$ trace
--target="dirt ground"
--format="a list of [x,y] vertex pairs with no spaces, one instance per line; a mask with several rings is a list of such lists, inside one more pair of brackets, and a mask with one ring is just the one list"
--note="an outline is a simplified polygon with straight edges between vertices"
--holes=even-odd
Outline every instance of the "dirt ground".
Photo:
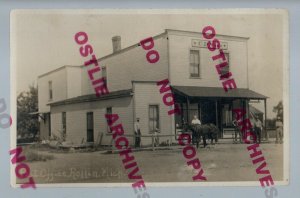
[[[73,152],[63,153],[44,151],[38,151],[39,154],[53,155],[54,158],[46,161],[30,162],[28,164],[31,169],[31,174],[34,178],[36,183],[99,183],[132,182],[127,179],[127,175],[122,166],[121,159],[118,154],[106,154],[102,151],[92,152]],[[232,141],[221,140],[219,144],[215,145],[210,145],[206,148],[198,148],[197,155],[202,164],[207,181],[258,181],[259,177],[254,170],[260,165],[253,165],[245,144],[232,144]],[[187,166],[186,161],[183,155],[181,146],[175,146],[168,150],[146,151],[137,151],[133,153],[140,169],[140,173],[146,182],[192,182],[192,177],[197,173],[192,168]],[[266,144],[261,144],[260,146],[267,163],[267,168],[269,169],[274,180],[283,180],[283,144],[276,144],[273,142]]]

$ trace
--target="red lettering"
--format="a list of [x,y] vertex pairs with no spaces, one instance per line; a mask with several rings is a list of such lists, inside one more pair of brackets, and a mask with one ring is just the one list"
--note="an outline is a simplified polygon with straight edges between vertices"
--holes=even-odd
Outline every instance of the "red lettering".
[[177,104],[175,104],[175,108],[168,111],[168,115],[176,114],[180,115],[181,114],[181,110],[179,105]]
[[[128,139],[126,137],[122,136],[123,137],[118,137],[115,142],[116,148],[120,150],[124,147],[126,147],[124,148],[128,147],[129,143]],[[121,145],[121,142],[125,143],[123,144],[125,145]]]
[[123,164],[124,164],[131,161],[135,159],[133,155],[132,156],[132,152],[131,148],[128,148],[128,149],[120,151],[119,154],[120,156],[124,156],[126,157],[122,160]]
[[[30,169],[27,164],[21,163],[20,163],[16,166],[15,171],[15,173],[18,178],[23,179],[27,178],[30,174]],[[20,173],[20,172],[23,168],[24,169],[24,173]]]
[[265,158],[264,157],[260,157],[251,161],[253,162],[251,163],[256,164],[265,160]]
[[10,150],[10,155],[15,154],[12,159],[12,161],[11,159],[12,164],[19,163],[27,159],[26,158],[25,156],[20,156],[22,151],[22,147],[17,147],[16,149]]
[[245,116],[246,112],[244,109],[233,109],[233,111],[236,115],[236,120],[240,120],[241,119]]
[[112,127],[110,127],[110,128],[113,133],[113,138],[114,140],[117,136],[118,134],[120,136],[124,134],[124,130],[122,124],[118,124]]
[[262,187],[265,187],[265,183],[268,187],[269,186],[271,185],[269,184],[274,185],[274,183],[271,175],[266,176],[264,177],[259,179]]
[[249,119],[246,119],[237,123],[239,124],[237,125],[242,126],[241,131],[246,131],[244,132],[251,130],[252,126],[252,125]]
[[95,55],[93,54],[91,59],[87,61],[84,62],[84,65],[87,66],[93,64],[96,66],[98,66],[98,61]]
[[225,81],[223,82],[222,82],[224,90],[227,92],[229,87],[229,89],[236,89],[237,87],[234,79],[229,79]]
[[222,75],[220,75],[220,80],[225,80],[223,79],[228,78],[232,76],[232,73],[230,72],[227,73]]
[[109,126],[112,126],[119,118],[118,114],[105,114],[105,117]]
[[[244,143],[249,144],[251,143],[251,136],[253,140],[254,143],[256,140],[256,135],[251,131],[248,132],[246,132],[244,137],[243,135],[243,139]],[[249,139],[248,141],[248,137],[250,137]]]
[[220,49],[219,52],[220,53],[212,57],[213,61],[217,60],[218,59],[222,58],[223,61],[227,60],[226,59],[225,55],[222,49]]
[[206,180],[208,179],[204,176],[201,176],[205,173],[204,172],[202,168],[197,175],[193,176],[193,180]]
[[136,167],[131,171],[130,172],[128,175],[128,178],[131,179],[142,179],[142,176],[140,175],[134,175],[140,170],[138,169],[140,168]]
[[196,169],[200,169],[201,168],[201,164],[199,159],[197,158],[194,159],[189,161],[186,163],[190,166],[191,164],[193,168]]
[[93,54],[93,49],[91,45],[89,44],[86,45],[81,47],[80,46],[80,51],[79,49],[81,56],[85,57],[89,55],[89,54]]
[[[96,92],[96,96],[99,97],[102,95],[109,94],[109,91],[105,83],[99,86],[94,88],[95,92]],[[102,79],[101,79],[102,81],[104,80]]]
[[[203,37],[207,39],[212,39],[215,35],[215,29],[211,26],[207,26],[203,28],[202,33]],[[207,33],[210,32],[209,34]]]
[[[95,67],[93,68],[88,70],[88,73],[90,80],[94,80],[94,78],[93,74],[100,71],[100,67]],[[94,85],[94,82],[93,83]]]
[[[180,134],[179,138],[178,136],[178,141],[179,145],[184,146],[188,144],[190,144],[191,140],[191,138],[189,134],[181,133],[183,134]],[[187,143],[184,143],[183,140],[187,140]]]
[[154,64],[152,63],[156,63],[159,59],[160,58],[159,54],[156,50],[152,50],[148,52],[147,51],[146,57],[148,62]]
[[[79,32],[75,34],[75,40],[77,44],[81,45],[85,44],[88,40],[88,37],[86,33],[84,32]],[[83,39],[80,39],[80,37],[83,37]]]
[[140,180],[132,184],[133,189],[134,189],[135,193],[137,193],[136,189],[135,188],[138,188],[141,192],[142,189],[146,189],[146,187],[144,181],[145,180]]
[[270,171],[268,170],[263,170],[266,166],[267,165],[266,162],[264,162],[256,169],[256,173],[259,174],[270,174]]
[[207,48],[211,51],[215,51],[215,50],[220,48],[220,43],[218,39],[213,39],[212,43],[211,41],[208,41],[207,46]]
[[[196,153],[196,151],[194,147],[190,146],[187,146],[183,148],[183,154],[185,158],[190,159],[194,157],[195,157]],[[190,155],[189,153],[188,155],[188,151],[191,151]]]
[[148,37],[150,38],[147,38],[141,41],[140,42],[141,45],[144,50],[149,50],[153,48],[154,46],[154,42],[152,37]]
[[160,89],[160,93],[163,93],[171,90],[170,86],[169,85],[169,80],[167,79],[163,79],[165,80],[162,80],[158,82],[157,81],[157,86],[160,86],[161,85]]
[[133,163],[130,163],[124,166],[125,169],[129,169],[138,165],[137,164],[136,162],[131,162]]
[[36,187],[34,180],[32,177],[30,177],[28,182],[21,185],[21,188],[27,188],[31,187],[35,189]]
[[[170,106],[174,105],[174,98],[172,93],[166,93],[163,97],[163,101],[166,106]],[[170,98],[170,101],[166,100],[169,98]]]
[[260,155],[262,155],[262,151],[257,149],[259,148],[259,144],[256,143],[254,144],[253,144],[247,147],[248,152],[249,151],[252,150],[253,151],[250,155],[251,158],[254,158]]
[[217,71],[219,75],[222,74],[222,70],[225,66],[226,68],[228,64],[227,62],[223,62],[219,64],[218,64],[215,66]]

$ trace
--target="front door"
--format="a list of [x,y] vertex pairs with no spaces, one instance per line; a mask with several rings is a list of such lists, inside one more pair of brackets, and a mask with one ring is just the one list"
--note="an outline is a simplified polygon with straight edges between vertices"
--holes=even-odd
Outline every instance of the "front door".
[[94,129],[93,116],[93,112],[88,112],[87,115],[87,142],[94,142]]
[[200,116],[201,114],[201,120],[202,124],[213,123],[213,124],[217,124],[216,121],[216,106],[215,101],[201,101],[200,105],[201,109]]

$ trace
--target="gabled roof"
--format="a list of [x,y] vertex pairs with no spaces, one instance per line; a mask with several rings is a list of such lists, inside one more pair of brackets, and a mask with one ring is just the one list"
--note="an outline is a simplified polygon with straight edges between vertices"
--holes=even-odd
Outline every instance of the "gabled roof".
[[77,103],[88,102],[98,101],[111,99],[125,97],[132,96],[132,89],[127,89],[129,90],[123,90],[111,92],[108,94],[103,95],[99,97],[98,97],[94,94],[85,95],[72,98],[60,101],[49,103],[46,105],[55,106],[64,105]]
[[223,88],[219,87],[206,87],[186,86],[172,86],[173,90],[176,92],[178,92],[187,96],[196,97],[220,98],[237,98],[258,99],[266,99],[267,97],[261,94],[255,92],[249,89],[241,88],[234,89],[227,92],[225,92]]

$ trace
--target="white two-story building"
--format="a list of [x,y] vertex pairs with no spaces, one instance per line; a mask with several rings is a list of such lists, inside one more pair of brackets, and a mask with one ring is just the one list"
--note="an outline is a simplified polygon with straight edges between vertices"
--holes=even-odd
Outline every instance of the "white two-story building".
[[[42,139],[48,139],[54,136],[63,136],[65,140],[74,144],[91,143],[111,144],[111,139],[104,115],[108,113],[118,113],[126,134],[133,135],[134,131],[134,122],[136,118],[140,118],[141,135],[149,135],[159,128],[160,135],[175,135],[182,126],[182,122],[191,122],[193,115],[197,115],[203,123],[215,123],[219,128],[221,138],[226,136],[226,129],[232,128],[233,113],[232,109],[238,107],[246,108],[250,117],[249,106],[249,100],[263,100],[266,107],[266,97],[249,89],[248,69],[249,71],[247,44],[248,38],[222,35],[215,35],[219,40],[229,62],[229,69],[233,76],[238,88],[225,92],[223,88],[211,57],[215,53],[210,52],[206,47],[206,42],[202,37],[201,32],[194,32],[175,30],[166,30],[165,32],[153,37],[155,44],[154,49],[159,52],[160,60],[152,65],[146,59],[146,52],[138,43],[132,46],[121,49],[121,37],[114,37],[113,53],[98,60],[102,70],[101,75],[105,77],[110,93],[100,97],[96,96],[87,73],[87,66],[64,66],[44,74],[38,77],[39,112],[43,118],[40,123],[40,134]],[[176,102],[181,106],[182,115],[168,115],[169,108],[164,104],[156,82],[167,78],[169,79]],[[175,136],[163,136],[159,141],[175,142]],[[151,138],[146,137],[141,139],[144,145],[151,143]],[[129,138],[133,143],[134,137]]]

